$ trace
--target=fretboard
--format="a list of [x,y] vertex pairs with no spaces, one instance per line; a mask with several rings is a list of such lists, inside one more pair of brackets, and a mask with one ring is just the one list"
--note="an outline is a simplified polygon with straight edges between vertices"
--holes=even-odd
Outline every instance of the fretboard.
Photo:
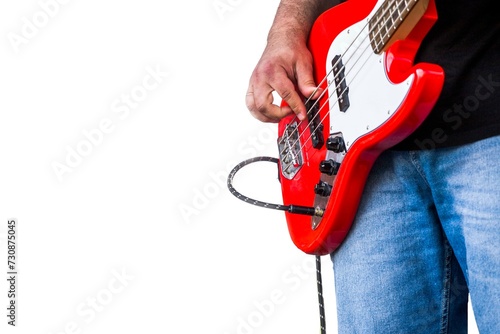
[[426,11],[429,0],[385,0],[380,6],[369,21],[369,31],[370,41],[374,52],[378,54],[387,49],[395,40],[405,38],[418,21]]

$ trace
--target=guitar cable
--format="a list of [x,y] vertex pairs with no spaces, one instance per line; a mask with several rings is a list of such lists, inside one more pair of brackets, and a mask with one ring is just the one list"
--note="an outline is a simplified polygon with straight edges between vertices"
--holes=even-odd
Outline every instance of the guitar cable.
[[265,208],[273,209],[277,210],[286,211],[290,213],[299,214],[322,217],[325,211],[319,208],[296,205],[289,205],[275,204],[261,201],[250,198],[242,194],[235,189],[232,184],[235,175],[239,170],[248,165],[252,163],[261,162],[270,162],[278,164],[279,162],[278,158],[263,156],[259,156],[261,157],[256,157],[245,160],[236,165],[229,174],[227,181],[227,186],[229,190],[234,196],[243,201],[250,204]]
[[[241,162],[234,167],[229,174],[227,180],[227,186],[230,192],[237,198],[247,203],[261,207],[266,208],[290,212],[291,213],[322,217],[324,211],[318,208],[294,205],[289,205],[275,204],[256,200],[242,194],[235,189],[232,184],[236,173],[244,167],[252,163],[261,162],[270,162],[279,164],[279,159],[273,157],[261,156],[248,159]],[[321,256],[315,254],[316,264],[316,274],[317,288],[320,322],[320,334],[326,334],[326,323],[323,290],[321,268]]]
[[321,262],[321,258],[319,255],[315,255],[316,261],[316,270],[317,286],[318,302],[319,306],[320,326],[320,333],[322,334],[326,334],[326,324],[325,311],[324,304],[323,289],[322,285]]

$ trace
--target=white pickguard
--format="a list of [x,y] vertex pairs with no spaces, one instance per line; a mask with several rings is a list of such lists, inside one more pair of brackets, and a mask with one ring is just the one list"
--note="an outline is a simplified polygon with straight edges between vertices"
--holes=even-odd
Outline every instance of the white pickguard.
[[[378,127],[388,120],[399,107],[407,94],[415,75],[410,76],[400,84],[395,84],[389,81],[385,67],[385,53],[378,55],[373,52],[368,35],[368,20],[376,9],[376,7],[368,17],[368,18],[353,25],[339,34],[330,47],[327,59],[326,67],[328,82],[333,84],[328,89],[330,103],[330,133],[342,132],[347,150],[355,140]],[[341,56],[344,69],[346,83],[349,88],[348,94],[350,105],[346,112],[340,112],[335,87],[331,61],[337,54]]]

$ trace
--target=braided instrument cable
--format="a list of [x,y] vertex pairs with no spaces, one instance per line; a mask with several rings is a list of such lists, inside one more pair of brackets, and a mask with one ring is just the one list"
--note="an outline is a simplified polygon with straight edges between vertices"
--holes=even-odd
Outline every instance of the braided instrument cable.
[[[320,216],[324,213],[322,211],[314,208],[294,205],[289,205],[275,204],[256,200],[242,194],[235,189],[232,184],[235,176],[238,171],[249,164],[259,162],[270,162],[278,164],[279,159],[271,157],[261,156],[259,157],[254,157],[241,162],[232,169],[228,176],[227,182],[227,186],[230,192],[237,198],[247,203],[261,207],[278,210],[285,211],[292,213],[304,214],[313,216]],[[320,334],[326,334],[326,328],[325,313],[323,293],[321,269],[321,257],[316,254],[316,276],[318,297],[320,320]]]

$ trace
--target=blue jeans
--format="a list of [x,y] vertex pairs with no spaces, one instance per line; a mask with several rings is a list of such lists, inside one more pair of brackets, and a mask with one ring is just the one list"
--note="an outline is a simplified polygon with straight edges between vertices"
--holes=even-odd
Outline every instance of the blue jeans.
[[412,333],[467,333],[467,304],[469,292],[478,328],[481,334],[500,333],[500,136],[459,147],[421,151],[386,151],[377,160],[369,177],[356,219],[344,243],[331,255],[334,265],[339,333]]

